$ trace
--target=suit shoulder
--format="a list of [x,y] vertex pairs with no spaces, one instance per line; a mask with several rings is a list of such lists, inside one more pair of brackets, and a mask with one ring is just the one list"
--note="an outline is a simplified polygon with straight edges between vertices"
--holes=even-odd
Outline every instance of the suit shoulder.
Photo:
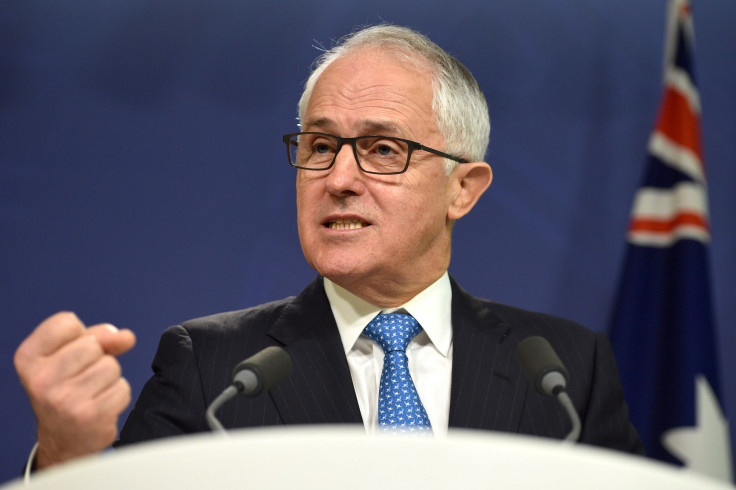
[[482,322],[488,324],[501,325],[508,329],[520,339],[530,335],[540,335],[547,338],[559,338],[576,339],[583,342],[592,342],[596,334],[590,329],[574,321],[546,313],[538,312],[504,304],[468,295],[465,298],[467,307],[477,312],[478,317],[488,321]]
[[276,321],[284,309],[294,298],[294,296],[239,310],[218,313],[188,320],[178,325],[187,331],[192,336],[215,334],[219,336],[226,336],[230,334],[241,333],[243,329],[256,330],[264,332]]
[[499,303],[488,301],[493,312],[506,322],[515,324],[523,322],[530,325],[534,325],[541,329],[554,328],[558,329],[561,328],[566,329],[583,334],[593,334],[590,329],[574,321],[551,314],[523,309],[518,307],[506,305]]

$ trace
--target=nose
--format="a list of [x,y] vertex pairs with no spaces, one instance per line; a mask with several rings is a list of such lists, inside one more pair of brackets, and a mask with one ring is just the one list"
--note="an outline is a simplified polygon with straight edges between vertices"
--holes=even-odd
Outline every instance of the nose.
[[352,148],[350,144],[344,144],[339,150],[332,168],[328,170],[329,173],[326,179],[326,183],[327,191],[334,195],[341,195],[352,194],[357,195],[361,193],[364,186],[363,177],[363,173],[359,168]]

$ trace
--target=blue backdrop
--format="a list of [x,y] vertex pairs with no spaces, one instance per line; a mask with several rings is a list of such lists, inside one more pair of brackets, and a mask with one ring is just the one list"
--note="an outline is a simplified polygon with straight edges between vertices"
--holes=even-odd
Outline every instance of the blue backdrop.
[[[295,130],[296,102],[316,49],[359,25],[384,20],[416,27],[463,61],[475,74],[488,98],[493,126],[488,159],[494,169],[494,184],[475,210],[456,226],[451,272],[472,293],[506,303],[568,317],[599,331],[606,328],[622,263],[629,210],[644,167],[646,143],[660,103],[665,2],[582,0],[493,2],[375,1],[354,6],[352,2],[127,0],[55,2],[5,0],[0,3],[0,303],[4,340],[0,346],[0,376],[4,390],[0,428],[0,482],[18,475],[34,439],[34,420],[12,365],[13,350],[38,322],[59,309],[73,310],[87,323],[107,321],[136,330],[140,344],[121,360],[135,397],[150,373],[149,365],[163,328],[191,317],[239,308],[297,293],[315,274],[302,259],[295,228],[294,173],[286,161],[279,135]],[[696,57],[703,110],[704,148],[710,186],[713,279],[725,404],[733,426],[736,419],[735,345],[736,341],[736,225],[736,165],[736,2],[695,2]]]

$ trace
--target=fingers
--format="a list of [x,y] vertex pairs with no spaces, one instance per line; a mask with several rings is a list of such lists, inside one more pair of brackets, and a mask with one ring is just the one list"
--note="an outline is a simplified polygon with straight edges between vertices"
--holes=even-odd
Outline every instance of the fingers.
[[[115,383],[110,385],[108,389],[100,393],[97,397],[98,404],[102,412],[110,414],[114,414],[116,422],[118,417],[131,402],[131,389],[130,385],[125,378],[119,377]],[[115,433],[107,445],[111,445],[117,433]]]
[[52,388],[62,382],[78,375],[105,355],[99,343],[90,335],[82,334],[59,348],[50,355],[31,358],[24,364],[19,367],[19,373],[22,381],[31,394],[42,393]]
[[38,450],[36,458],[36,468],[41,469],[82,456],[99,452],[110,446],[117,436],[117,421],[120,414],[130,402],[131,398],[130,386],[126,380],[120,377],[106,389],[94,397],[79,400],[72,404],[68,410],[57,413],[54,417],[38,416]]
[[42,391],[58,382],[76,375],[106,354],[117,356],[130,350],[135,344],[135,335],[129,330],[119,330],[110,324],[102,324],[87,328],[73,313],[63,312],[54,315],[43,321],[19,347],[14,358],[16,369],[24,385],[34,391]]
[[51,354],[67,343],[85,333],[85,326],[77,317],[74,313],[68,312],[60,312],[48,318],[38,325],[31,335],[25,339],[19,347],[16,353],[16,362],[22,362],[26,359],[41,356],[46,356]]
[[114,357],[109,355],[105,355],[96,359],[94,363],[88,366],[76,376],[70,379],[67,384],[76,393],[82,394],[92,399],[98,397],[116,383],[121,378],[122,372],[120,365]]
[[[39,433],[57,439],[66,432],[75,444],[68,444],[65,449],[73,448],[76,444],[83,443],[99,451],[109,446],[114,440],[117,429],[117,418],[131,401],[131,387],[125,378],[112,376],[109,372],[103,372],[102,377],[85,376],[86,379],[80,381],[78,386],[60,386],[49,397],[57,417],[53,419],[46,417],[43,422],[53,420],[53,424],[42,424],[39,419]],[[79,396],[85,391],[78,389],[82,384],[93,389],[94,395]],[[110,382],[106,384],[100,381],[101,377],[106,378]],[[60,427],[58,421],[64,422]]]
[[44,320],[21,344],[17,350],[15,358],[16,370],[18,365],[42,356],[49,356],[65,345],[81,336],[87,334],[95,337],[104,351],[115,356],[123,354],[132,348],[136,343],[135,335],[128,329],[119,330],[111,324],[100,324],[87,329],[75,314],[70,312],[60,312]]

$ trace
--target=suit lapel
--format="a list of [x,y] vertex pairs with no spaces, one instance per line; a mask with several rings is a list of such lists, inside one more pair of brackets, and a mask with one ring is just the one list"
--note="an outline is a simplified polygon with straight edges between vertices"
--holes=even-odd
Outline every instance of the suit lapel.
[[453,363],[449,427],[467,428],[514,432],[518,429],[528,386],[524,383],[516,361],[514,336],[511,327],[493,313],[491,303],[474,298],[452,281]]
[[276,340],[282,343],[292,358],[292,372],[286,381],[272,390],[272,397],[285,423],[296,424],[361,423],[362,419],[345,355],[336,324],[320,278],[314,280],[303,292],[287,305],[269,333]]

